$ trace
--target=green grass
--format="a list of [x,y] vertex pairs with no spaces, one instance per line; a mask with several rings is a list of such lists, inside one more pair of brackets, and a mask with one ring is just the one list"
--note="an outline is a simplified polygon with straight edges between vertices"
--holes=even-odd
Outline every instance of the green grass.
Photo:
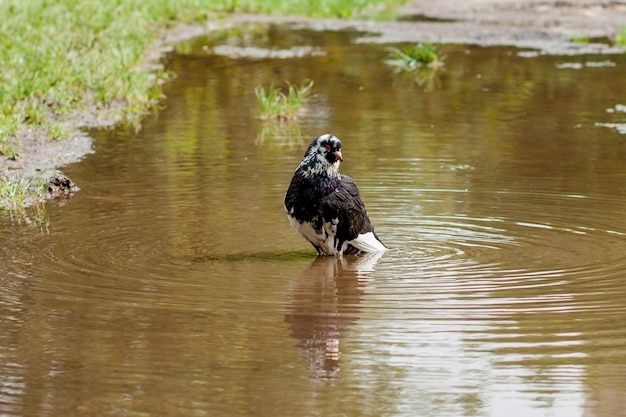
[[278,88],[277,89],[272,83],[267,89],[262,87],[255,88],[255,94],[261,110],[262,118],[271,118],[269,117],[279,118],[283,105],[283,95]]
[[405,49],[394,48],[390,49],[390,56],[387,62],[391,65],[406,70],[414,70],[423,67],[430,67],[434,68],[443,66],[445,58],[436,45],[431,43],[419,43]]
[[44,179],[32,177],[20,177],[14,180],[10,180],[0,175],[0,206],[5,207],[10,209],[14,209],[35,203],[43,201],[47,189],[47,185]]
[[273,83],[268,88],[258,87],[254,90],[258,102],[261,108],[261,118],[268,120],[286,121],[295,119],[302,106],[309,99],[312,92],[313,82],[303,83],[300,87],[287,82],[287,90],[286,94],[282,89],[275,87]]
[[77,0],[41,1],[34,0],[0,2],[0,60],[3,70],[0,74],[0,125],[9,126],[0,132],[0,144],[15,133],[24,124],[39,128],[44,132],[59,133],[58,118],[89,108],[110,112],[110,103],[117,101],[125,103],[123,116],[147,111],[161,95],[157,80],[164,78],[164,72],[149,73],[137,67],[144,53],[158,32],[157,28],[166,26],[170,19],[190,20],[191,16],[186,15],[174,9],[174,2],[164,2],[130,0],[118,1],[85,1]]
[[385,62],[396,69],[396,72],[402,73],[403,77],[414,82],[426,91],[430,91],[441,87],[441,77],[444,72],[444,65],[445,55],[441,53],[439,49],[435,44],[429,43],[419,43],[402,49],[398,48],[391,48],[389,51],[389,59]]
[[229,12],[257,12],[271,14],[302,15],[313,17],[363,18],[375,19],[392,17],[396,6],[406,3],[406,0],[282,0],[228,0],[224,2],[224,8]]
[[614,38],[614,43],[617,45],[622,46],[626,46],[626,26],[621,28],[620,32],[616,33],[615,37]]
[[573,36],[571,39],[572,42],[580,43],[582,44],[586,44],[590,43],[591,39],[589,37],[583,36]]

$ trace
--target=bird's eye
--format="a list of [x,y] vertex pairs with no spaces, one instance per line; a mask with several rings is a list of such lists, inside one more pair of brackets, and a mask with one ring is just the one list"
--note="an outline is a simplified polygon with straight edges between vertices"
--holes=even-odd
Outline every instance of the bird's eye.
[[330,145],[325,145],[325,149],[327,152],[330,151]]

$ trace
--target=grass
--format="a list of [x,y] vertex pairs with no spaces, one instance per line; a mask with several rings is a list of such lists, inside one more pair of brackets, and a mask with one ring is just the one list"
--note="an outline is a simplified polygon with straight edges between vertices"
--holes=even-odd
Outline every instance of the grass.
[[272,84],[267,89],[260,87],[255,88],[255,94],[258,102],[261,108],[262,117],[267,118],[273,117],[275,118],[279,118],[282,110],[284,100],[282,98],[285,96]]
[[625,26],[621,28],[621,29],[614,37],[614,43],[619,46],[626,46],[626,26]]
[[403,49],[393,48],[389,50],[389,59],[385,62],[394,67],[405,76],[411,79],[419,86],[428,91],[437,88],[440,84],[440,77],[443,71],[445,55],[441,53],[437,46],[431,43],[419,43]]
[[352,18],[365,18],[376,19],[393,17],[395,6],[408,2],[404,0],[285,0],[228,0],[223,2],[227,11],[232,12],[256,12],[271,14],[302,15],[313,17],[335,17],[347,19]]
[[12,209],[16,209],[24,206],[43,201],[47,189],[47,185],[45,180],[41,178],[29,177],[19,177],[14,180],[10,180],[0,175],[0,206]]
[[573,36],[571,39],[572,43],[573,42],[584,44],[587,44],[591,42],[591,40],[589,37],[585,36]]
[[436,45],[431,43],[419,43],[405,49],[394,48],[390,49],[390,58],[387,62],[391,65],[409,71],[424,67],[438,68],[444,65],[445,56],[441,53]]
[[272,83],[268,88],[258,87],[254,90],[258,102],[261,108],[261,118],[268,120],[287,121],[295,119],[303,104],[308,101],[312,92],[313,82],[303,83],[300,87],[287,82],[287,90],[286,94],[282,89],[276,87]]
[[138,0],[119,2],[69,0],[65,1],[9,1],[0,3],[0,15],[5,16],[0,23],[0,61],[4,70],[0,73],[0,125],[9,126],[0,133],[0,144],[16,133],[20,126],[27,125],[40,129],[44,133],[60,133],[61,118],[92,108],[99,111],[110,111],[110,102],[124,102],[123,113],[144,113],[160,96],[157,80],[165,78],[164,71],[151,74],[137,67],[145,51],[156,36],[155,25],[163,25],[168,21],[158,17],[167,14],[167,8],[148,1],[143,7]]
[[[612,43],[617,46],[626,46],[626,26],[625,26],[613,36]],[[574,42],[586,44],[591,42],[591,38],[583,36],[574,36],[570,39]]]

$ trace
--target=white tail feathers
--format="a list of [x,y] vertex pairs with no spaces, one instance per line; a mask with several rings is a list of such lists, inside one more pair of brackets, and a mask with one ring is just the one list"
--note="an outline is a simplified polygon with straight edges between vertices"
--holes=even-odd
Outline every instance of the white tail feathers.
[[346,242],[363,252],[369,253],[380,252],[387,250],[383,243],[379,240],[377,238],[373,232],[369,232],[358,235],[355,239],[348,242]]

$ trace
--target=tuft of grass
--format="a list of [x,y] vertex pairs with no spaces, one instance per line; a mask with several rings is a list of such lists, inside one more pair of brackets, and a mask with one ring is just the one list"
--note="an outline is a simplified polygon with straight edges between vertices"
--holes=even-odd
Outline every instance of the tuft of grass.
[[387,62],[390,65],[409,71],[424,67],[438,68],[444,65],[445,56],[439,50],[435,44],[429,43],[419,43],[405,49],[394,48],[390,49],[390,56]]
[[571,39],[572,42],[580,43],[582,44],[586,44],[590,43],[591,39],[589,37],[583,36],[573,36]]
[[7,141],[0,143],[0,157],[4,157],[10,160],[15,160],[15,158],[19,155],[15,146]]
[[415,82],[418,86],[423,88],[427,91],[433,90],[441,86],[440,78],[444,70],[444,63],[445,57],[433,43],[419,43],[410,47],[402,49],[396,48],[389,49],[389,58],[386,63],[396,68],[397,72],[402,72],[405,77],[410,79]]
[[26,177],[20,177],[15,180],[10,180],[0,175],[0,206],[14,209],[38,202],[44,201],[45,194],[48,186],[42,178]]
[[312,93],[313,81],[309,81],[308,83],[304,83],[299,87],[292,84],[288,82],[288,91],[285,97],[284,102],[285,111],[288,116],[292,116],[293,119],[299,111],[302,106],[309,100]]
[[280,90],[272,84],[267,88],[259,87],[255,88],[254,92],[261,109],[262,117],[268,118],[272,117],[276,118],[280,115],[282,108],[282,96]]
[[622,27],[621,31],[617,33],[614,37],[614,41],[615,45],[622,46],[626,46],[626,26]]
[[287,82],[287,93],[272,84],[267,88],[259,87],[255,88],[255,93],[258,102],[261,108],[261,117],[266,120],[288,121],[296,119],[297,114],[301,108],[309,99],[312,92],[313,80],[298,86]]

